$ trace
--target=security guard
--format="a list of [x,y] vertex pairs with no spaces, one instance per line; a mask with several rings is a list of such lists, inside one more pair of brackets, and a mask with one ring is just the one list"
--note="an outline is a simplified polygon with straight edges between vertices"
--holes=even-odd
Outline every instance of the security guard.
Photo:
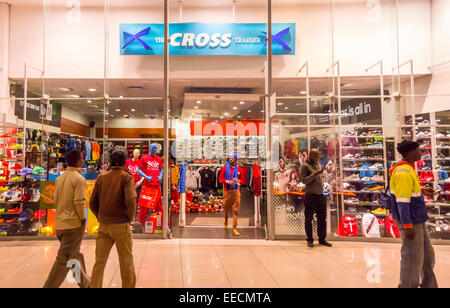
[[438,288],[437,281],[433,270],[435,262],[435,254],[425,227],[425,222],[429,220],[423,194],[432,198],[434,194],[434,189],[427,187],[421,189],[419,178],[415,170],[414,164],[421,159],[421,154],[420,145],[413,141],[405,140],[396,146],[398,151],[402,155],[403,160],[392,167],[390,171],[391,178],[390,185],[392,194],[394,198],[392,214],[402,234],[401,263],[401,268],[399,288]]

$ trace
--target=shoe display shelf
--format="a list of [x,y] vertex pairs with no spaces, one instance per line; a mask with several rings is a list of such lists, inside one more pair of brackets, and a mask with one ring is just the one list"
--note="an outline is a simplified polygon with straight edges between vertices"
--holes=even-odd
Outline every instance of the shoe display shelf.
[[378,219],[382,219],[389,215],[388,211],[380,207],[377,201],[379,193],[384,190],[386,182],[386,139],[383,133],[383,129],[381,125],[375,126],[365,126],[350,126],[342,129],[341,142],[341,147],[342,169],[341,178],[344,193],[350,193],[355,195],[355,197],[345,195],[342,200],[343,213],[354,216],[360,227],[363,214],[374,214]]

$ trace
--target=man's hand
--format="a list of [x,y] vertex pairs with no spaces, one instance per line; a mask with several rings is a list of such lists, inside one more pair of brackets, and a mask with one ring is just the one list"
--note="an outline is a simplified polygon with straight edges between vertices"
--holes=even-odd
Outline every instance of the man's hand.
[[406,241],[407,240],[414,240],[415,238],[415,230],[413,229],[405,229],[404,232]]
[[234,181],[230,180],[228,180],[227,179],[226,184],[230,185],[234,185]]
[[434,193],[435,193],[434,189],[430,187],[423,187],[422,189],[422,193],[426,196],[430,198],[433,198],[434,197]]

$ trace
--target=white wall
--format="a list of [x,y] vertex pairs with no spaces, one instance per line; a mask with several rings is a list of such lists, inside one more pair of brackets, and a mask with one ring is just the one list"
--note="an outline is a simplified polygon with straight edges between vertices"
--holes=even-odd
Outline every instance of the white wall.
[[89,126],[90,120],[91,119],[78,112],[77,111],[67,107],[64,105],[62,105],[62,111],[61,113],[63,118],[73,121],[86,126]]
[[[80,24],[68,24],[66,8],[53,6],[48,9],[46,40],[46,72],[48,78],[103,78],[104,74],[104,13],[104,7],[82,7]],[[342,62],[341,71],[343,75],[355,76],[364,74],[364,68],[383,58],[385,65],[385,71],[390,72],[396,59],[395,25],[393,21],[393,9],[391,0],[381,0],[380,22],[368,22],[366,1],[338,2],[335,8],[335,59]],[[319,3],[311,2],[289,5],[277,5],[275,0],[273,11],[274,22],[297,22],[297,56],[274,56],[274,77],[294,77],[298,69],[307,59],[310,63],[312,76],[327,76],[326,69],[332,62],[331,45],[330,11],[328,4],[321,1]],[[111,6],[110,11],[109,44],[110,48],[108,66],[109,78],[161,78],[163,74],[163,58],[159,56],[119,56],[119,23],[153,23],[164,22],[162,9],[135,7],[119,7]],[[416,73],[426,73],[431,60],[430,4],[428,0],[402,0],[400,7],[400,60],[416,59]],[[42,66],[42,20],[42,8],[36,7],[13,5],[11,25],[11,65],[10,78],[23,78],[23,63],[26,61],[37,66]],[[246,77],[264,77],[261,71],[265,56],[172,56],[171,61],[171,78],[217,77],[218,70],[223,78]],[[206,3],[203,8],[184,6],[183,21],[212,22],[232,22],[231,7],[208,7]],[[266,18],[265,2],[260,6],[247,6],[238,4],[236,22],[264,22]],[[178,22],[178,10],[174,7],[171,11],[171,22]]]
[[[437,67],[432,68],[433,75],[428,93],[429,96],[425,100],[423,109],[429,112],[434,112],[446,110],[450,110],[450,1],[446,0],[432,0],[432,47],[433,45],[432,64]],[[440,64],[447,62],[447,64],[442,65]],[[440,95],[438,96],[431,96],[433,95]]]

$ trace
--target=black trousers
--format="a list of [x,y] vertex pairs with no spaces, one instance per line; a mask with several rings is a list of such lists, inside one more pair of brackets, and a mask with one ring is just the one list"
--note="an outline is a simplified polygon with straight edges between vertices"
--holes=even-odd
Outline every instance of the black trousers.
[[326,229],[327,225],[326,220],[327,212],[327,208],[326,197],[323,195],[307,194],[305,201],[305,229],[307,237],[308,242],[314,242],[313,233],[313,217],[315,212],[317,216],[318,227],[318,231],[319,243],[326,240],[327,231]]

